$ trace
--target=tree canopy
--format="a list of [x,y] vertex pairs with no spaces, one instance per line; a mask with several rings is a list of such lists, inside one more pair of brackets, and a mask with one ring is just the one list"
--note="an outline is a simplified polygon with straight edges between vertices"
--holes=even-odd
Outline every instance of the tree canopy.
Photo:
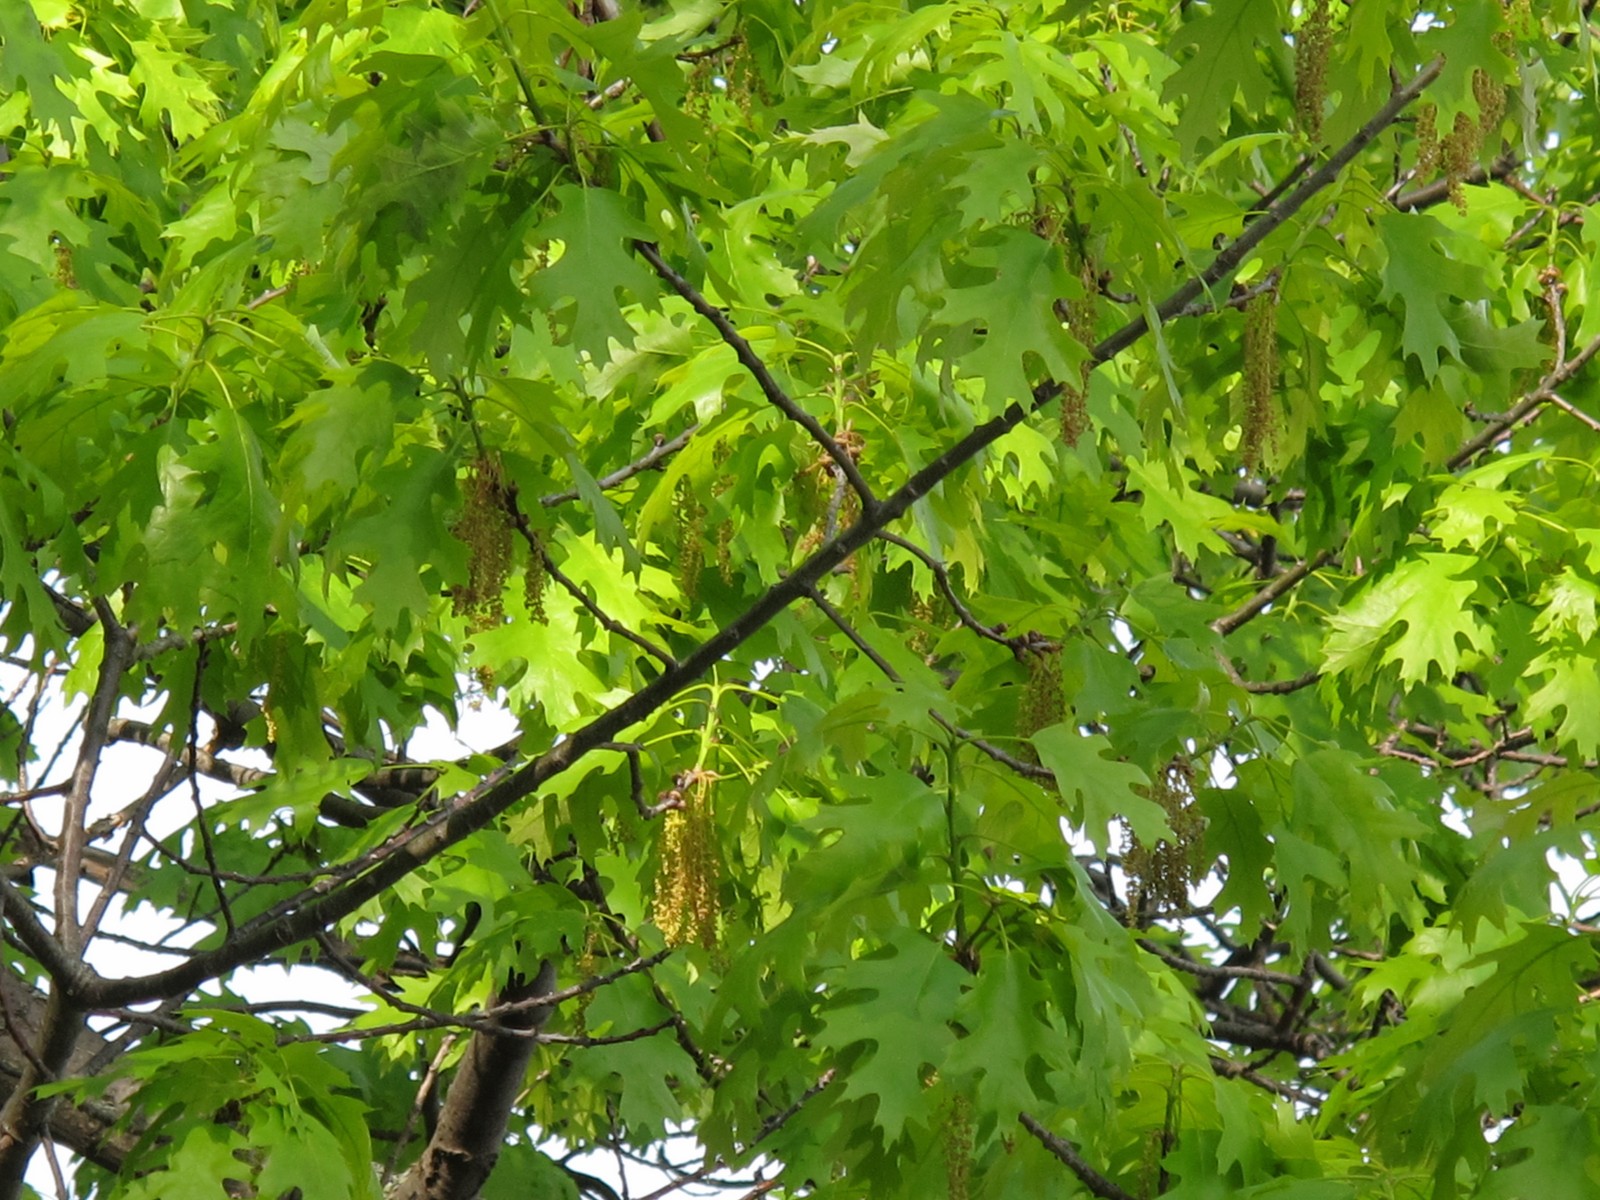
[[[767,1197],[1586,1197],[1600,1192],[1600,973],[1590,884],[1600,751],[1600,146],[1590,2],[1248,0],[882,3],[788,0],[16,0],[0,4],[0,631],[4,644],[0,1198],[47,1163],[95,1197],[615,1197],[568,1149],[644,1157],[671,1140],[670,1190],[727,1181]],[[414,748],[429,714],[455,725],[479,707],[511,714],[514,737],[444,759]],[[290,965],[303,999],[253,1001],[240,971]],[[365,998],[354,1007],[318,998],[329,972]]]

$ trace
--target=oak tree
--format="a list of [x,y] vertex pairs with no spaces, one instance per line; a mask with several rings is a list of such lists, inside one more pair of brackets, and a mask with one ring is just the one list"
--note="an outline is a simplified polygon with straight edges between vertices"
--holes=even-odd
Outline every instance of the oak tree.
[[[1600,750],[1600,167],[1591,3],[1571,0],[840,3],[830,0],[14,0],[0,5],[0,631],[4,644],[0,1198],[41,1177],[111,1197],[614,1197],[577,1150],[668,1161],[655,1196],[736,1182],[751,1196],[1587,1197],[1600,1189],[1592,868]],[[418,730],[506,713],[507,735],[443,755]],[[292,970],[292,996],[261,1000],[248,979],[270,964]]]

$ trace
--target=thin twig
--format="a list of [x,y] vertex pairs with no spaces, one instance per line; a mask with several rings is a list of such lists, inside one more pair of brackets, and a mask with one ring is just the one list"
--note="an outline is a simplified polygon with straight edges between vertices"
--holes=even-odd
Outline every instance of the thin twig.
[[83,737],[63,811],[55,891],[55,919],[58,941],[69,954],[82,953],[84,933],[79,923],[78,892],[86,845],[87,815],[91,792],[107,740],[107,732],[118,702],[123,676],[134,654],[134,632],[118,623],[108,601],[98,597],[93,601],[104,635],[99,674],[84,724]]
[[[234,935],[236,927],[229,898],[219,874],[220,868],[215,852],[210,822],[207,818],[199,786],[199,773],[191,766],[187,773],[192,803],[196,818],[196,828],[223,923],[229,937]],[[208,657],[207,646],[201,642],[198,647],[189,717],[190,723],[188,740],[191,762],[199,756],[198,729],[201,706],[201,688]]]
[[897,670],[891,665],[817,588],[813,587],[809,592],[810,599],[851,642],[866,657],[892,682],[899,684],[903,681]]
[[969,744],[998,763],[1027,778],[1053,784],[1057,781],[1053,772],[1047,768],[1012,755],[990,742],[950,722],[937,712],[929,712],[933,719],[954,736]]
[[380,1184],[381,1189],[386,1193],[399,1159],[409,1143],[417,1122],[434,1090],[445,1059],[453,1048],[458,1035],[451,1033],[443,1037],[419,1084],[411,1107],[392,1151],[383,1168]]
[[860,498],[864,513],[870,513],[878,503],[851,454],[810,414],[794,401],[778,383],[765,363],[738,331],[723,310],[711,304],[691,282],[664,260],[656,244],[641,239],[634,242],[634,248],[673,289],[713,326],[756,382],[767,400],[790,420],[801,426],[827,455]]
[[625,755],[629,770],[631,798],[641,818],[647,820],[652,820],[666,812],[683,808],[683,800],[674,792],[668,792],[668,798],[653,805],[647,803],[644,794],[644,784],[641,757],[643,748],[635,743],[623,743],[613,742],[597,747],[597,749],[617,751]]
[[203,645],[209,642],[233,636],[238,630],[238,622],[227,622],[198,629],[188,635],[170,631],[138,647],[132,659],[139,662],[148,661],[169,652],[185,649],[192,645]]
[[1010,648],[1015,648],[1016,639],[1005,636],[1002,627],[988,625],[979,621],[955,591],[946,567],[930,553],[909,540],[884,529],[877,534],[879,539],[907,551],[920,561],[932,574],[937,586],[963,626],[982,637]]
[[1600,350],[1600,334],[1585,344],[1572,358],[1560,363],[1531,391],[1498,420],[1490,424],[1466,442],[1445,464],[1453,472],[1466,465],[1511,434],[1519,426],[1533,417],[1546,398],[1576,375]]
[[1552,391],[1545,394],[1544,401],[1562,410],[1594,432],[1600,433],[1600,421],[1577,408],[1558,394]]
[[1103,1200],[1137,1200],[1134,1196],[1112,1182],[1089,1165],[1069,1142],[1049,1130],[1028,1112],[1021,1112],[1019,1116],[1020,1123],[1048,1150],[1070,1169],[1087,1191]]
[[1307,577],[1332,559],[1332,553],[1325,550],[1283,572],[1236,609],[1212,621],[1210,628],[1219,635],[1227,636],[1254,618]]
[[1285,1099],[1314,1108],[1321,1105],[1325,1098],[1283,1082],[1271,1079],[1245,1064],[1235,1062],[1216,1056],[1210,1056],[1210,1062],[1215,1073],[1224,1078],[1239,1078]]
[[[599,490],[603,492],[614,488],[641,473],[657,468],[663,462],[685,447],[699,429],[696,423],[670,439],[658,440],[646,454],[596,481]],[[581,494],[577,487],[560,492],[547,494],[539,498],[539,505],[548,508],[580,499]]]
[[1251,681],[1240,678],[1236,681],[1246,691],[1253,694],[1270,695],[1282,695],[1294,693],[1319,682],[1323,675],[1319,670],[1311,669],[1291,679],[1262,681]]
[[1221,965],[1199,962],[1168,951],[1157,943],[1148,939],[1137,939],[1137,945],[1176,969],[1207,979],[1240,979],[1291,987],[1299,985],[1302,981],[1301,977],[1248,965]]
[[648,638],[635,632],[605,613],[580,585],[559,569],[546,549],[543,540],[532,527],[518,501],[516,489],[513,485],[506,490],[506,507],[514,525],[528,546],[530,553],[538,557],[547,575],[566,591],[608,631],[634,644],[659,661],[670,671],[676,666],[676,661],[669,652]]

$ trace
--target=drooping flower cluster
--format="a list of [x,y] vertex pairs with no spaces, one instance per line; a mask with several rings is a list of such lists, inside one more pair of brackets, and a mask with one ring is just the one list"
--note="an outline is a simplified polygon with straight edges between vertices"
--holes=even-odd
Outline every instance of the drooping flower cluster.
[[693,603],[699,593],[700,578],[704,565],[704,548],[702,538],[706,510],[696,494],[693,483],[685,476],[677,485],[674,508],[677,538],[675,572],[680,591],[686,604]]
[[711,950],[717,946],[720,913],[717,838],[713,798],[716,775],[705,771],[691,771],[680,777],[669,797],[678,799],[678,806],[668,811],[663,820],[659,866],[653,910],[654,920],[670,946],[697,944]]
[[1205,821],[1194,803],[1192,766],[1179,757],[1162,769],[1146,793],[1165,812],[1175,840],[1162,839],[1152,846],[1144,845],[1124,822],[1127,844],[1122,863],[1130,881],[1130,905],[1137,907],[1140,900],[1148,900],[1158,912],[1182,908],[1187,904],[1189,887],[1198,881],[1203,871],[1202,838]]
[[471,462],[463,488],[464,506],[460,516],[451,528],[452,535],[465,544],[469,552],[468,581],[452,590],[454,615],[466,617],[474,629],[489,628],[503,620],[503,589],[510,569],[512,545],[512,529],[507,506],[508,493],[498,461],[487,455],[480,455]]
[[[1028,673],[1018,707],[1017,720],[1017,736],[1025,740],[1038,731],[1063,720],[1066,711],[1059,645],[1041,638],[1031,638],[1017,651]],[[1031,745],[1024,744],[1022,756],[1029,761],[1037,762],[1037,756]]]
[[1310,0],[1295,35],[1295,104],[1297,123],[1311,141],[1320,141],[1327,88],[1327,66],[1332,40],[1332,14],[1330,0]]
[[1275,400],[1278,382],[1277,318],[1278,297],[1276,288],[1268,288],[1252,297],[1245,309],[1241,402],[1243,431],[1242,456],[1246,470],[1253,471],[1261,464],[1264,452],[1276,449],[1278,433],[1278,414]]

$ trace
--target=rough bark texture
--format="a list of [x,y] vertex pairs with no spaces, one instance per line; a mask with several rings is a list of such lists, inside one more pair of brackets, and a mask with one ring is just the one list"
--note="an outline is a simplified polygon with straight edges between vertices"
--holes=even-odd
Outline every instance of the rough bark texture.
[[[393,1193],[393,1200],[473,1200],[491,1173],[503,1144],[510,1114],[520,1091],[535,1042],[532,1037],[479,1031],[472,1036],[450,1087],[429,1144]],[[523,1001],[549,994],[555,986],[556,970],[547,960],[532,981],[514,980],[496,997],[496,1003]],[[548,1018],[549,1010],[537,1007],[514,1021],[503,1022],[507,1029],[535,1033]]]
[[[134,1141],[132,1135],[110,1132],[115,1122],[124,1115],[126,1099],[133,1089],[130,1083],[118,1082],[97,1099],[71,1103],[62,1097],[51,1104],[36,1104],[27,1107],[45,1110],[43,1127],[34,1129],[72,1152],[107,1169],[117,1171]],[[26,1094],[36,1083],[36,1070],[22,1046],[33,1052],[39,1031],[47,1020],[48,1000],[17,983],[5,982],[6,1011],[9,1015],[0,1031],[0,1110],[8,1114],[22,1110]],[[63,1073],[74,1078],[92,1074],[118,1051],[108,1040],[74,1022],[79,1027]]]
[[34,1030],[8,1029],[14,1049],[28,1044],[19,1080],[0,1111],[0,1189],[9,1194],[20,1188],[24,1173],[57,1104],[51,1099],[39,1099],[31,1094],[38,1085],[59,1078],[67,1067],[78,1038],[83,1029],[82,1014],[56,993],[44,1004],[42,1019]]

